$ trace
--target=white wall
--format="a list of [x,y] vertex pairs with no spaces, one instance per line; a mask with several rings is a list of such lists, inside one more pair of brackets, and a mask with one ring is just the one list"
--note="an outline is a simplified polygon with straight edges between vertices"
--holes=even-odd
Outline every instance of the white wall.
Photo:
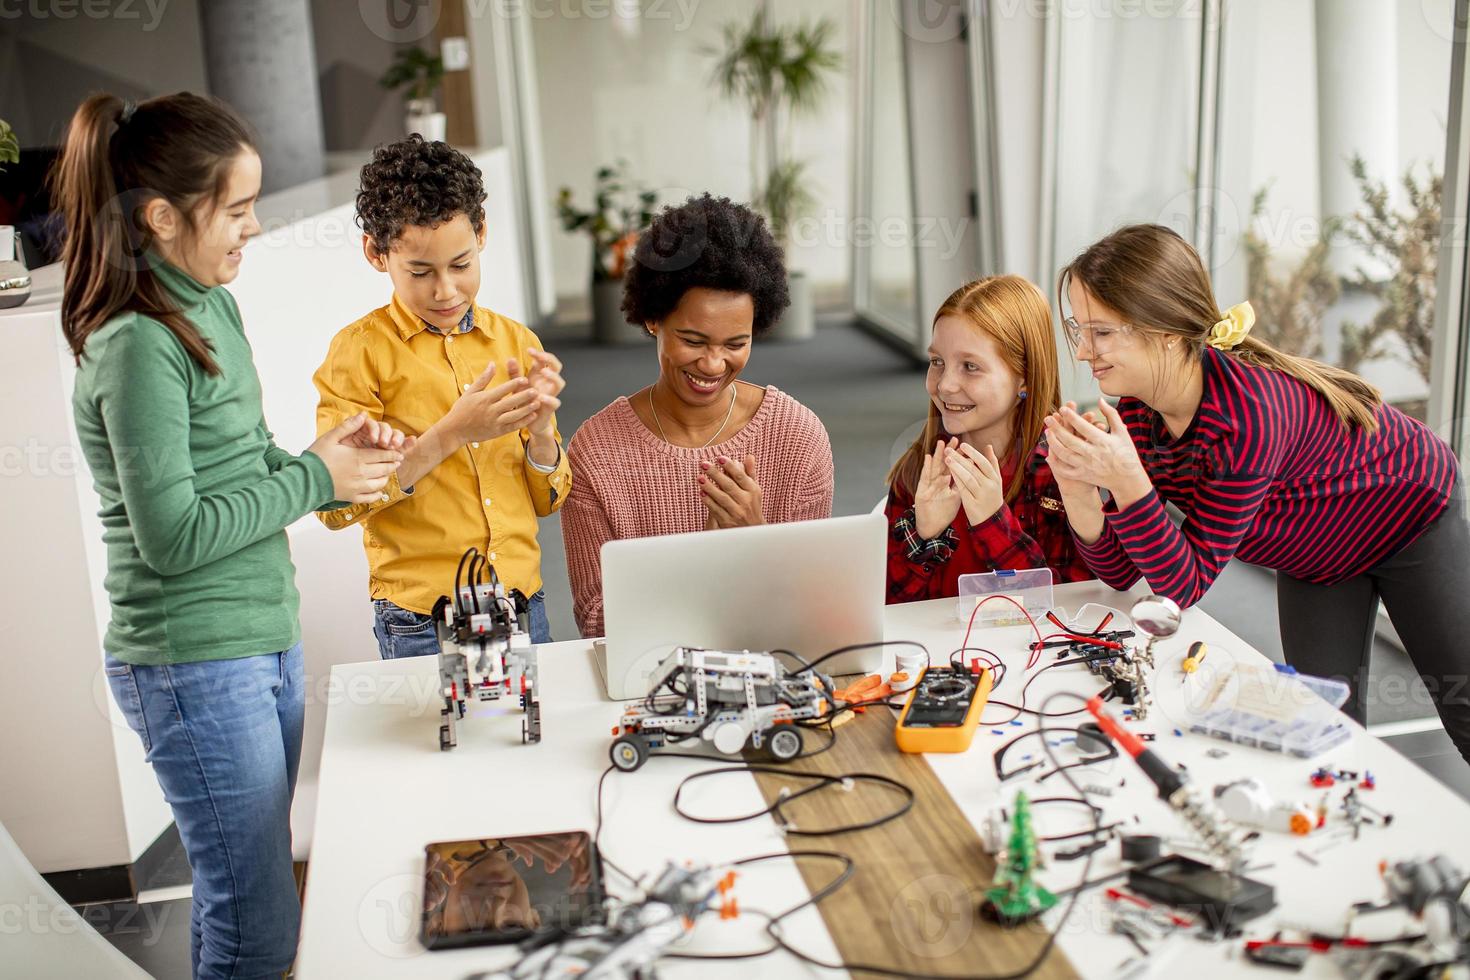
[[0,481],[4,488],[4,507],[0,509],[0,539],[6,542],[7,560],[0,567],[0,589],[21,613],[8,622],[0,644],[0,740],[0,817],[33,865],[43,872],[131,863],[168,823],[169,816],[143,758],[141,744],[119,717],[107,691],[101,658],[101,638],[107,620],[96,616],[101,598],[101,530],[90,478],[75,439],[69,400],[75,368],[60,335],[60,274],[57,266],[35,271],[31,303],[0,315],[7,351],[4,383],[0,385]]
[[[555,221],[552,200],[562,186],[571,186],[579,205],[589,206],[596,168],[627,158],[632,175],[660,192],[659,204],[678,203],[691,194],[705,191],[749,201],[748,120],[741,106],[724,101],[707,81],[714,58],[702,48],[718,45],[724,23],[749,20],[755,0],[725,0],[717,4],[656,4],[645,17],[590,16],[579,6],[526,5],[549,15],[531,17],[548,197],[544,205],[553,216],[552,250],[557,294],[567,296],[585,294],[591,266],[590,244],[584,236],[566,235]],[[808,272],[816,285],[846,284],[849,276],[848,230],[851,135],[847,81],[853,54],[848,50],[849,3],[845,0],[775,0],[771,11],[779,24],[828,17],[839,26],[834,45],[844,54],[844,70],[833,73],[822,111],[795,120],[792,134],[794,155],[808,162],[810,185],[818,204],[811,218],[795,231],[791,267]]]

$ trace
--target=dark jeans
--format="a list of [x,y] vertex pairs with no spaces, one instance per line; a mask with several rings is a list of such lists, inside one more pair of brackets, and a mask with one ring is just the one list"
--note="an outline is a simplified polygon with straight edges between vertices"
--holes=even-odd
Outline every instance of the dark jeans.
[[1464,483],[1458,481],[1447,511],[1414,542],[1362,575],[1335,585],[1325,587],[1278,574],[1279,620],[1287,662],[1306,674],[1347,677],[1352,689],[1343,710],[1362,724],[1377,692],[1368,691],[1369,665],[1379,600],[1383,602],[1415,668],[1421,676],[1449,736],[1464,757],[1470,762],[1470,525],[1467,521]]
[[[373,600],[374,620],[374,634],[378,641],[381,659],[389,659],[435,655],[440,652],[433,617],[404,609],[387,600]],[[530,596],[528,622],[532,642],[539,645],[552,642],[545,606],[544,590]]]

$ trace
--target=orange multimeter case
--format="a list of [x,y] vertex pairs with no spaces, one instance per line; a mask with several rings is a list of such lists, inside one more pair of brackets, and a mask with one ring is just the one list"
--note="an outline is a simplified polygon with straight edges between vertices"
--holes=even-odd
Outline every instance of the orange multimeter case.
[[897,746],[902,751],[912,753],[939,752],[954,753],[966,751],[971,743],[992,686],[992,672],[983,668],[977,673],[961,669],[931,666],[924,669],[899,716],[895,731]]

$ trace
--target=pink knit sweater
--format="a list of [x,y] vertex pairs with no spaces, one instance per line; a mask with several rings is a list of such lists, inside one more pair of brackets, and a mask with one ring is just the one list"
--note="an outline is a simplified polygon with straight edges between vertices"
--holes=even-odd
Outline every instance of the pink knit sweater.
[[577,622],[584,637],[602,636],[604,629],[600,549],[606,540],[701,531],[707,515],[698,490],[699,461],[723,456],[741,460],[747,453],[756,456],[764,520],[778,523],[830,517],[833,497],[833,460],[827,432],[813,412],[774,387],[767,387],[763,401],[749,422],[729,439],[701,450],[670,446],[642,424],[626,397],[620,397],[578,428],[567,450],[573,474],[572,489],[560,512]]

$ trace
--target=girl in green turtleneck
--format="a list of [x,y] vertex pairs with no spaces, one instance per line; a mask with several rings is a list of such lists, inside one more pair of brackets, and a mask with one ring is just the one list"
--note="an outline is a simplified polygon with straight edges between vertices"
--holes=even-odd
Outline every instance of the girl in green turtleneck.
[[62,327],[79,366],[72,407],[78,432],[100,499],[112,615],[104,643],[106,674],[118,707],[139,736],[175,816],[193,873],[192,962],[195,977],[278,977],[294,958],[300,911],[291,866],[289,812],[301,743],[304,699],[297,593],[285,526],[333,500],[364,501],[379,494],[401,459],[402,435],[359,416],[323,436],[299,457],[275,446],[262,414],[261,389],[234,299],[223,287],[237,275],[244,243],[261,230],[252,210],[260,188],[261,163],[245,124],[222,103],[185,93],[132,105],[102,94],[83,102],[71,124],[55,182],[67,225]]

